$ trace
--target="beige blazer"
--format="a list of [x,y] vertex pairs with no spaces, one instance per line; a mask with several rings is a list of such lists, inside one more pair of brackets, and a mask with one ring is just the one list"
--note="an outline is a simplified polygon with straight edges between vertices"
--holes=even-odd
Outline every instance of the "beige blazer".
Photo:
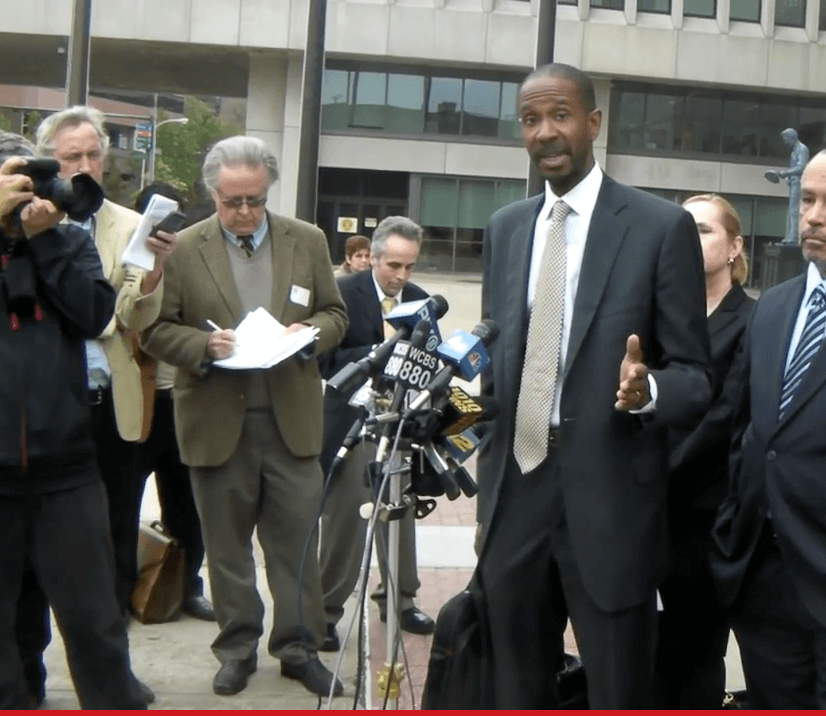
[[[216,466],[225,463],[235,451],[240,437],[246,406],[249,372],[210,368],[206,353],[210,319],[222,327],[235,328],[244,317],[217,214],[181,232],[175,253],[166,262],[165,290],[159,320],[142,335],[142,346],[149,354],[178,368],[174,391],[176,432],[183,462],[193,467]],[[320,328],[315,347],[316,354],[338,345],[348,325],[346,311],[333,275],[326,239],[322,231],[308,223],[268,213],[273,262],[273,291],[268,311],[285,326],[298,321]],[[311,457],[320,453],[322,438],[322,385],[316,359],[295,356],[265,372],[273,413],[287,448],[297,457]]]
[[115,314],[100,337],[112,374],[112,391],[119,434],[126,441],[140,440],[143,422],[144,400],[139,366],[125,331],[129,329],[140,331],[151,325],[160,312],[164,281],[163,277],[153,293],[143,297],[140,289],[145,270],[122,265],[121,257],[141,216],[135,212],[105,199],[96,216],[95,243],[101,259],[104,275],[118,292]]

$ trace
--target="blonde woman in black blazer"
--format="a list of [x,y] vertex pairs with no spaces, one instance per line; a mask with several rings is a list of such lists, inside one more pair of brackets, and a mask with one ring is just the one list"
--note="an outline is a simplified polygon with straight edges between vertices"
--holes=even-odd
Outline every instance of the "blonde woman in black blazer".
[[732,406],[741,372],[743,337],[754,303],[741,286],[748,274],[738,214],[729,202],[717,195],[705,194],[688,198],[683,205],[695,218],[702,244],[706,282],[706,299],[713,371],[713,403],[702,421],[692,430],[672,430],[668,503],[674,559],[672,570],[660,590],[664,610],[660,611],[656,668],[660,707],[672,709],[719,709],[722,703],[725,686],[725,656],[729,630],[723,610],[719,603],[708,564],[709,536],[716,512],[726,493],[729,446],[731,438]]

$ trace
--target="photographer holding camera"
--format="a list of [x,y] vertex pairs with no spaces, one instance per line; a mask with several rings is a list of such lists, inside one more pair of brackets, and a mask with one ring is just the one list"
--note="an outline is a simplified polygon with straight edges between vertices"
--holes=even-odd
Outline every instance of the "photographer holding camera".
[[22,175],[27,160],[18,157],[32,154],[30,146],[20,135],[0,133],[0,299],[0,480],[0,709],[27,709],[36,695],[29,694],[16,638],[15,619],[24,571],[30,567],[47,595],[64,638],[67,656],[81,708],[145,709],[145,701],[130,667],[126,632],[115,597],[113,559],[106,509],[106,493],[97,468],[86,390],[84,340],[98,336],[114,314],[116,294],[104,277],[98,253],[88,234],[75,226],[58,225],[64,215],[50,201],[34,195],[32,178]]

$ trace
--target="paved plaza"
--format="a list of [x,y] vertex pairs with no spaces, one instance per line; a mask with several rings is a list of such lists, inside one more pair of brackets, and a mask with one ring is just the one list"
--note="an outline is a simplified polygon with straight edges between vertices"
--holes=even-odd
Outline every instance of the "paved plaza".
[[[167,624],[143,625],[134,620],[128,630],[135,673],[158,694],[153,709],[316,709],[317,699],[298,683],[281,677],[277,660],[266,654],[266,636],[272,617],[272,601],[267,591],[260,551],[255,542],[259,587],[267,608],[267,624],[259,653],[258,671],[251,677],[247,690],[226,698],[212,693],[212,679],[219,665],[210,652],[210,644],[218,632],[216,625],[185,616]],[[462,496],[452,502],[440,497],[435,511],[417,524],[417,544],[420,581],[419,606],[434,619],[442,605],[468,583],[474,564],[475,501]],[[451,308],[439,324],[443,334],[448,335],[455,329],[470,330],[480,319],[480,285],[478,280],[419,274],[414,279],[430,292],[445,295]],[[404,634],[407,679],[403,683],[398,707],[407,709],[419,706],[432,637]],[[46,655],[48,672],[46,709],[74,709],[78,707],[70,681],[58,629]],[[376,676],[385,662],[385,625],[380,622],[377,607],[368,600],[369,668],[366,680],[368,694],[362,704],[368,708],[381,708],[382,701],[376,686]],[[333,700],[333,709],[352,709],[357,667],[356,630],[344,650],[340,674],[345,687],[345,696]],[[744,687],[736,644],[731,641],[728,656],[728,685],[731,690]],[[153,480],[149,478],[142,508],[143,521],[159,520],[160,512]],[[352,597],[338,629],[342,639],[356,604]],[[322,660],[333,670],[338,654],[321,654]],[[567,650],[576,653],[576,647],[570,627],[566,636]],[[370,590],[377,582],[377,568],[371,571]],[[465,465],[475,474],[475,457]],[[206,566],[202,572],[208,589]]]

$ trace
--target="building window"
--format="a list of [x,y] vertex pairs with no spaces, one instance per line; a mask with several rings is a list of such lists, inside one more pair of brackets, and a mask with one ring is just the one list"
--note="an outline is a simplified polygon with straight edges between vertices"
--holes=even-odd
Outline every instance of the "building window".
[[797,129],[801,140],[814,152],[826,144],[826,109],[817,99],[789,97],[781,99],[774,95],[737,93],[711,89],[703,90],[617,81],[612,91],[611,124],[609,131],[609,151],[629,154],[684,155],[713,155],[721,159],[730,158],[773,160],[780,165],[788,160],[789,150],[780,137],[782,131],[789,127]]
[[662,13],[667,14],[671,12],[671,0],[638,0],[638,10],[642,12]]
[[819,27],[820,31],[826,31],[826,0],[820,0],[820,10]]
[[730,7],[730,19],[736,21],[759,22],[761,11],[761,0],[731,0]]
[[482,77],[472,78],[437,76],[400,71],[350,70],[343,68],[327,68],[325,72],[322,94],[322,129],[334,131],[359,130],[375,131],[406,135],[438,134],[498,138],[509,142],[519,140],[519,128],[516,111],[518,83]]
[[775,24],[779,26],[804,27],[805,23],[806,4],[804,0],[776,0],[775,11]]
[[619,10],[624,10],[624,0],[590,0],[590,6],[593,8],[601,8]]
[[577,0],[558,0],[558,4],[561,5],[577,5]]
[[525,197],[526,185],[523,180],[450,178],[444,177],[422,177],[419,223],[425,228],[425,236],[417,264],[426,270],[466,273],[479,273],[482,268],[481,259],[484,228],[495,211],[505,205]]
[[685,0],[684,5],[684,14],[688,16],[715,18],[717,10],[716,5],[716,0]]

